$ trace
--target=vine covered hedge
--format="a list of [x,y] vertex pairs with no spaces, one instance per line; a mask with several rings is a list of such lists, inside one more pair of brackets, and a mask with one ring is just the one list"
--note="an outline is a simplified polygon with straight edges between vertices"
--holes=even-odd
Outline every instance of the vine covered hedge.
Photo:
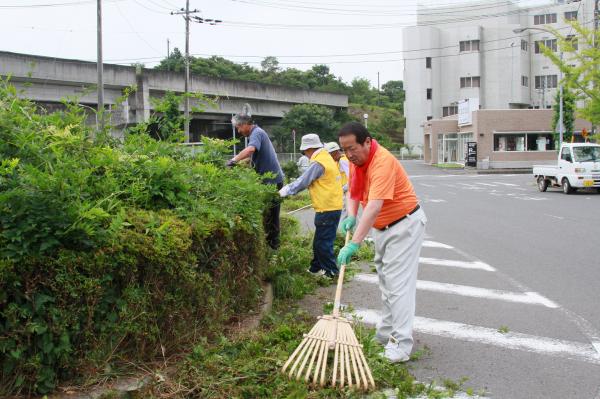
[[214,161],[227,145],[207,140],[202,154],[194,156],[178,145],[154,140],[145,134],[129,134],[122,143],[94,131],[84,123],[86,116],[79,106],[66,104],[66,110],[47,115],[29,101],[18,98],[17,91],[6,80],[0,82],[0,395],[50,392],[62,381],[73,381],[85,375],[108,375],[123,361],[144,361],[168,355],[198,334],[209,335],[238,312],[252,308],[260,296],[260,284],[267,268],[262,220],[264,205],[276,192],[261,184],[253,171],[241,168],[227,170]]

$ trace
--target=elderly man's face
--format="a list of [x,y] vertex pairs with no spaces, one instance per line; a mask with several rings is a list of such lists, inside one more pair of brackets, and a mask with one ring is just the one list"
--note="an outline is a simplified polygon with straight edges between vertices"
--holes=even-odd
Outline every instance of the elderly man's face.
[[252,125],[250,124],[238,124],[237,126],[236,124],[236,129],[239,133],[245,137],[248,137],[250,134],[252,129]]
[[339,138],[339,142],[346,155],[350,162],[358,166],[361,166],[366,163],[369,157],[370,150],[371,146],[371,138],[367,137],[363,144],[359,144],[356,140],[356,136],[354,134],[350,134]]

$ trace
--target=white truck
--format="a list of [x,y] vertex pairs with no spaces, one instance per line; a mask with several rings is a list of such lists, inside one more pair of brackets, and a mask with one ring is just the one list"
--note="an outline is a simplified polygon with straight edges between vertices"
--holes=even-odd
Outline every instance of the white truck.
[[558,157],[558,163],[556,166],[552,165],[538,165],[533,167],[533,174],[536,179],[539,191],[545,192],[549,186],[562,187],[564,194],[571,194],[579,188],[595,188],[600,194],[600,145],[589,143],[564,143],[561,147]]

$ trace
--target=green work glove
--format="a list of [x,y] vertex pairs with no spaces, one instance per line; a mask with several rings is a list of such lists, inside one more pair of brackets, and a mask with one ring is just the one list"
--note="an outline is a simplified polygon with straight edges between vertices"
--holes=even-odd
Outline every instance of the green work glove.
[[352,255],[359,249],[359,245],[351,241],[343,247],[340,251],[338,255],[337,260],[338,265],[346,265],[350,262]]
[[348,216],[342,221],[340,229],[343,234],[347,234],[347,231],[352,231],[355,226],[356,222],[356,217],[354,216]]

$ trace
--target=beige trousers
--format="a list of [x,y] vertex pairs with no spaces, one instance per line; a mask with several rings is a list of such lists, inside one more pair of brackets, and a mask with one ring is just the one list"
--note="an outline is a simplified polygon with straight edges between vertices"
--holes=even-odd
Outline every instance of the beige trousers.
[[391,336],[398,342],[399,348],[409,355],[413,346],[413,324],[415,312],[416,286],[418,268],[421,249],[424,238],[427,219],[422,208],[387,230],[381,231],[374,228],[371,232],[374,240],[376,254],[374,260],[377,271],[383,305],[381,321],[377,325],[377,339],[385,345]]

